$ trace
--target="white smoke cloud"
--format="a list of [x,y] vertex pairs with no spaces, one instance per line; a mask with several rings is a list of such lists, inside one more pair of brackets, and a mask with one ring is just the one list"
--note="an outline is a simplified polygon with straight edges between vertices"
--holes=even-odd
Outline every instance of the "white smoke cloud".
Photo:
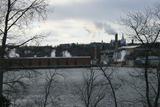
[[51,55],[51,57],[56,57],[56,50],[52,50]]
[[20,57],[20,56],[17,52],[16,54],[16,49],[11,49],[9,52],[9,57],[12,58],[16,57]]
[[62,53],[62,57],[72,57],[72,55],[66,50],[67,51],[63,51]]
[[95,22],[95,26],[100,29],[102,30],[106,33],[110,35],[115,35],[116,34],[116,30],[109,24],[101,22]]

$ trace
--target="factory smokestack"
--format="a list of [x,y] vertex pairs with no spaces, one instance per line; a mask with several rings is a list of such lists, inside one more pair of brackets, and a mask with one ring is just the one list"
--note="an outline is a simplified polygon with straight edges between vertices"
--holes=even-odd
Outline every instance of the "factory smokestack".
[[134,39],[132,39],[132,46],[134,43]]
[[115,37],[115,49],[118,49],[118,34],[116,32]]

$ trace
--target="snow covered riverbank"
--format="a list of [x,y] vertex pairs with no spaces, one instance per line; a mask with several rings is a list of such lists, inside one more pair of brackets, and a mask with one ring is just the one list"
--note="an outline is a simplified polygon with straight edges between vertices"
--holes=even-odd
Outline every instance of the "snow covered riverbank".
[[[5,75],[5,81],[12,81],[16,79],[17,78],[21,78],[18,80],[23,82],[21,83],[24,83],[24,87],[20,86],[20,84],[12,85],[15,87],[16,91],[15,93],[6,93],[7,96],[12,99],[12,107],[40,107],[44,104],[44,100],[46,96],[46,90],[52,76],[54,75],[52,83],[51,83],[48,97],[46,107],[84,107],[84,105],[78,95],[74,93],[74,91],[77,87],[75,86],[80,85],[78,86],[82,85],[85,76],[89,73],[91,69],[82,68],[82,69],[56,69],[37,70],[31,71],[27,70],[11,72],[7,72]],[[116,68],[107,68],[106,70],[106,74],[111,77],[110,78],[115,90],[117,99],[118,101],[118,105],[121,107],[134,107],[138,106],[139,107],[143,107],[143,100],[142,95],[146,94],[145,93],[144,87],[145,83],[144,84],[142,73],[143,73],[143,69],[137,68],[124,68],[118,67]],[[107,93],[104,99],[103,99],[98,107],[106,107],[107,104],[110,107],[114,107],[113,96],[110,88],[108,85],[108,81],[104,78],[103,73],[99,68],[93,68],[93,71],[95,71],[95,75],[98,76],[98,81],[104,82],[106,85],[106,91]],[[8,89],[13,90],[12,88],[6,85],[5,84],[5,88]]]

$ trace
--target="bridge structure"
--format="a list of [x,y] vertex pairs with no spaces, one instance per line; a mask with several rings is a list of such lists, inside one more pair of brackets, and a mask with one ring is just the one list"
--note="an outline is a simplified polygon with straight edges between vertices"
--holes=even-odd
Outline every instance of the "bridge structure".
[[51,69],[58,68],[89,68],[93,66],[92,64],[92,60],[90,56],[81,56],[79,57],[58,57],[52,58],[48,57],[44,58],[46,57],[35,57],[37,58],[31,57],[27,57],[21,58],[23,57],[17,58],[8,58],[0,59],[0,69],[12,70],[19,69],[49,69],[53,68]]

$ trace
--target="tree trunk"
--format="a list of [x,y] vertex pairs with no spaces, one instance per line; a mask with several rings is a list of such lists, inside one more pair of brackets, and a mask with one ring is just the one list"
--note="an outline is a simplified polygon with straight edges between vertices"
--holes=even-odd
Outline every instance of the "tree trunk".
[[113,95],[115,107],[118,107],[117,102],[116,94],[114,88],[110,79],[105,72],[105,70],[101,67],[100,66],[101,71],[102,71],[104,76],[107,80],[108,81]]
[[[8,31],[8,22],[10,11],[11,2],[12,1],[8,0],[7,8],[8,6],[7,11],[5,18],[5,24],[3,36],[2,41],[2,46],[0,58],[4,58],[5,55],[6,43]],[[3,74],[5,70],[4,65],[6,64],[2,65],[2,69],[0,71],[0,97],[4,98],[3,97]]]
[[148,51],[146,48],[145,53],[145,74],[144,74],[146,86],[146,98],[148,107],[152,107],[152,105],[150,99],[150,94],[149,85],[148,72],[148,64],[149,66],[148,62],[149,64],[148,60],[149,62],[148,55]]
[[159,106],[158,103],[160,96],[160,61],[157,68],[157,77],[158,81],[157,79],[158,84],[156,85],[158,85],[157,90],[156,97],[154,103],[154,107],[158,107]]

